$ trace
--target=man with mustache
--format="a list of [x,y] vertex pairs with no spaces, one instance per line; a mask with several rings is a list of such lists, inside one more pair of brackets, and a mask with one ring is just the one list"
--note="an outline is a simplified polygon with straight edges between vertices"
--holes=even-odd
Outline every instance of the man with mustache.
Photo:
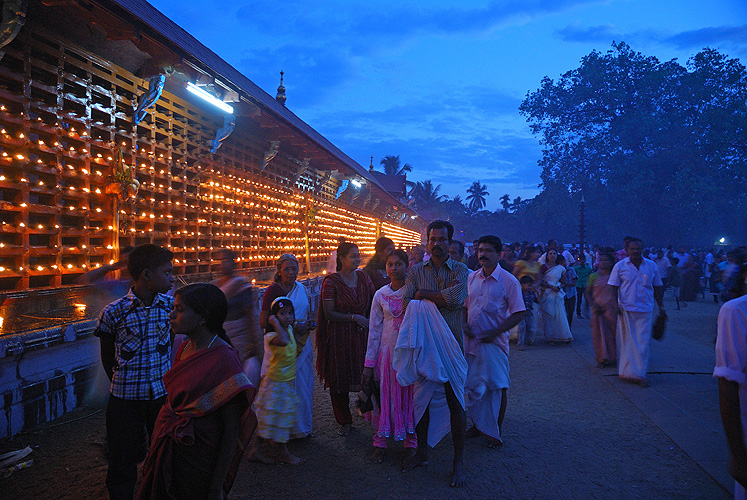
[[[406,279],[403,304],[406,308],[411,300],[426,300],[434,303],[445,321],[459,346],[463,345],[462,314],[464,302],[467,297],[467,280],[469,273],[467,266],[450,258],[448,250],[453,238],[454,227],[448,222],[436,220],[427,227],[427,244],[431,257],[428,261],[416,264],[410,270]],[[445,393],[445,398],[448,405],[454,450],[453,470],[450,485],[454,487],[459,487],[465,485],[463,466],[463,454],[466,425],[466,412],[457,393],[464,387],[453,387],[457,382],[451,380],[443,384],[438,394],[431,395],[427,401],[417,401],[418,388],[415,388],[416,428],[418,439],[418,452],[406,462],[403,471],[408,471],[420,465],[428,465],[428,430],[431,419],[436,420],[436,411],[431,411],[431,403]],[[453,360],[444,359],[433,362],[449,363]],[[422,415],[418,415],[418,408],[424,408]]]
[[480,238],[478,246],[478,260],[482,267],[468,278],[468,297],[465,303],[464,326],[464,349],[468,367],[467,380],[465,386],[466,404],[475,425],[467,433],[467,437],[477,436],[481,433],[488,438],[488,447],[493,448],[502,446],[501,429],[506,407],[509,378],[509,331],[523,319],[526,310],[519,281],[511,274],[498,265],[502,244],[497,236],[488,235]]
[[648,388],[649,382],[646,376],[649,358],[649,345],[654,317],[654,305],[658,303],[660,315],[666,316],[663,304],[663,287],[657,264],[642,256],[643,247],[641,239],[629,237],[625,249],[628,256],[616,263],[611,272],[608,282],[613,288],[614,303],[619,307],[616,334],[618,359],[618,372],[621,379]]

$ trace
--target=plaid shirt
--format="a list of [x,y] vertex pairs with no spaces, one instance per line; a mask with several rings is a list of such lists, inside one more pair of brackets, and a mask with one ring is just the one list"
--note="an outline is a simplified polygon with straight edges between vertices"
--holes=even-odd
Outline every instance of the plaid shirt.
[[470,272],[465,264],[449,258],[437,271],[431,260],[414,265],[408,273],[405,284],[403,306],[406,306],[418,290],[435,290],[440,291],[446,302],[446,306],[438,308],[460,346],[463,346],[463,332],[462,328],[464,303],[468,295],[467,282]]
[[166,395],[163,377],[170,368],[171,333],[169,316],[174,306],[174,298],[159,293],[150,307],[145,307],[131,289],[127,295],[111,303],[102,310],[95,336],[112,338],[115,346],[115,364],[111,387],[111,394],[116,397],[128,400],[152,400]]

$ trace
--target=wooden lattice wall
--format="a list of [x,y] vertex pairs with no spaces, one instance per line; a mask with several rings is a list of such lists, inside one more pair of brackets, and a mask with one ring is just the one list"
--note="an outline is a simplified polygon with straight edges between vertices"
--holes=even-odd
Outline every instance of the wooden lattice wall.
[[293,252],[301,259],[305,254],[304,230],[310,206],[309,228],[312,268],[325,261],[340,235],[359,244],[362,252],[371,254],[379,230],[404,247],[420,243],[419,232],[377,218],[376,214],[335,201],[338,182],[317,183],[324,175],[312,169],[297,177],[298,163],[288,156],[278,155],[262,173],[260,167],[269,143],[239,124],[215,155],[209,155],[210,142],[224,122],[218,113],[166,91],[140,124],[133,124],[133,106],[147,89],[147,82],[84,49],[40,29],[26,26],[9,46],[0,63],[0,291],[65,286],[90,269],[111,261],[115,255],[114,200],[104,193],[109,177],[115,148],[121,148],[127,165],[135,165],[141,187],[136,197],[120,206],[121,229],[118,241],[120,247],[152,242],[172,249],[176,271],[187,275],[215,271],[214,251],[225,246],[236,250],[242,270],[270,267],[281,253]]

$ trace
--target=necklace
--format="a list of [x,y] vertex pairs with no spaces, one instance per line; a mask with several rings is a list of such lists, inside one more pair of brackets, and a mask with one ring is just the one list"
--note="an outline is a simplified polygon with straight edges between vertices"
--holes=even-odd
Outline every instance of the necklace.
[[215,340],[218,338],[218,335],[216,334],[211,341],[207,347],[208,348],[210,348]]

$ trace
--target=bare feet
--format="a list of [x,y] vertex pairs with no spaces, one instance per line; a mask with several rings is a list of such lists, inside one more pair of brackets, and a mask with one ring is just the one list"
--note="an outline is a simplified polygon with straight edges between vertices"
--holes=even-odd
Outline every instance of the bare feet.
[[380,464],[383,463],[383,460],[386,453],[386,448],[375,448],[375,449],[371,457],[371,462],[376,464]]
[[344,424],[339,427],[337,434],[341,436],[345,436],[349,434],[352,428],[351,424]]
[[305,459],[293,455],[289,452],[286,452],[279,457],[279,463],[286,465],[291,465],[295,466],[297,465],[301,465],[305,463]]
[[247,453],[247,459],[251,461],[257,462],[269,465],[275,464],[275,461],[271,458],[267,456],[260,450],[254,447]]
[[468,429],[465,433],[465,437],[468,438],[478,437],[483,434],[478,430],[476,426],[473,425],[473,426]]
[[488,437],[488,448],[489,448],[493,449],[502,447],[504,444],[502,441],[491,437]]
[[428,466],[428,459],[426,455],[416,452],[415,454],[407,458],[401,472],[407,472],[419,466]]
[[417,448],[406,448],[405,451],[402,464],[403,464],[403,469],[402,469],[404,472],[404,466],[407,462],[415,457],[417,450]]
[[453,470],[451,478],[450,487],[461,487],[466,485],[466,480],[464,477],[463,465],[460,461],[459,463],[455,464]]

